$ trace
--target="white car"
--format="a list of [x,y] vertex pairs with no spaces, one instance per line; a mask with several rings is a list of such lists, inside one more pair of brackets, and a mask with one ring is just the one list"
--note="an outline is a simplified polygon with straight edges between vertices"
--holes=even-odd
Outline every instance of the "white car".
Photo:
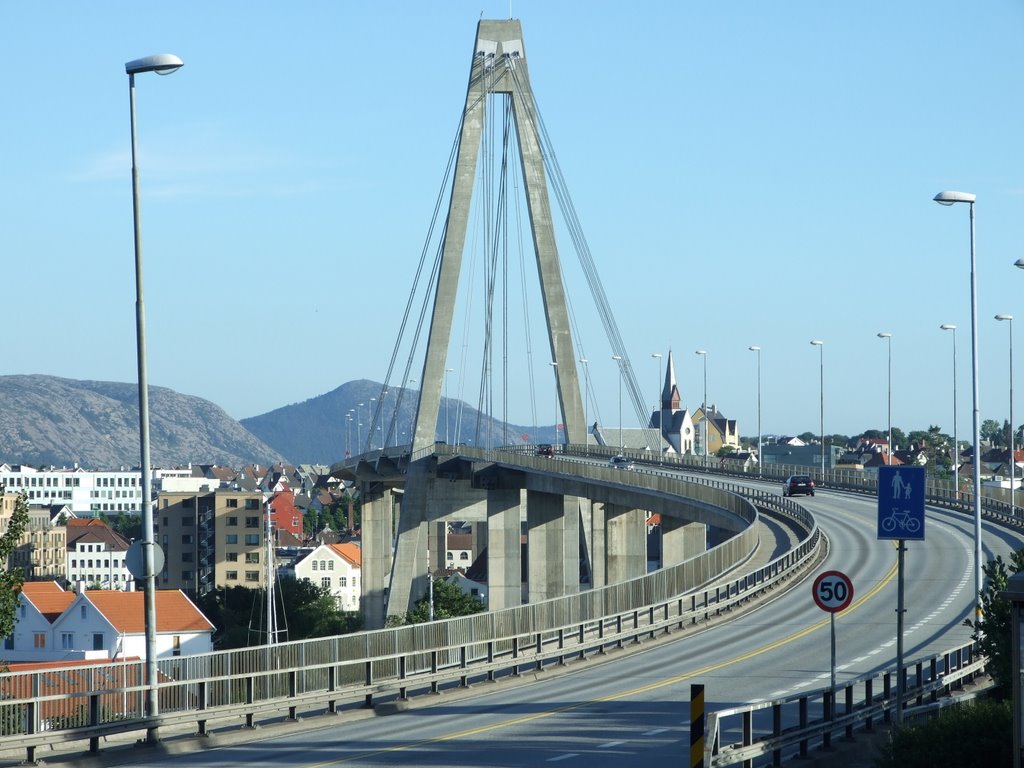
[[609,460],[609,465],[613,468],[630,470],[634,469],[634,462],[623,455],[616,455]]

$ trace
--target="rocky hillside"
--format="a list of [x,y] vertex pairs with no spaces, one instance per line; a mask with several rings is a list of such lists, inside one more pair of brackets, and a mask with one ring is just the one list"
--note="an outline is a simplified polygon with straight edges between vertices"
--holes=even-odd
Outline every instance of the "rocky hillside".
[[[134,383],[83,381],[40,375],[0,376],[0,462],[66,466],[76,463],[89,469],[139,466],[138,389]],[[260,440],[212,402],[152,385],[149,394],[151,461],[153,466],[170,466],[196,462],[238,467],[250,463],[269,464],[286,459],[283,455]]]

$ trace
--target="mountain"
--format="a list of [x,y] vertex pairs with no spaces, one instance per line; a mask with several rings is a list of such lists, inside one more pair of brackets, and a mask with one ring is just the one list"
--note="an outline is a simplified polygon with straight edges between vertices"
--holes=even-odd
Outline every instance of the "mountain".
[[[341,460],[347,452],[359,453],[358,446],[366,444],[367,434],[382,388],[380,383],[363,379],[346,383],[325,394],[257,416],[241,419],[242,426],[293,463],[331,463]],[[532,442],[558,442],[553,427],[525,427],[488,420],[475,409],[458,400],[442,398],[436,439],[490,446],[519,441],[525,433]],[[385,409],[389,415],[394,409],[395,399],[400,393],[402,397],[396,428],[389,434],[388,445],[409,443],[419,393],[415,390],[392,388],[386,396]],[[375,426],[373,448],[381,447],[381,434],[390,428],[389,424]],[[350,422],[346,418],[351,410],[353,417]]]
[[[106,468],[140,466],[138,395],[137,384],[74,380],[42,375],[0,376],[0,461],[36,465],[70,466],[75,463],[86,468]],[[149,386],[151,465],[165,467],[193,463],[214,463],[237,468],[249,463],[269,464],[284,460],[284,456],[252,434],[215,404],[200,398],[181,394],[166,388]]]

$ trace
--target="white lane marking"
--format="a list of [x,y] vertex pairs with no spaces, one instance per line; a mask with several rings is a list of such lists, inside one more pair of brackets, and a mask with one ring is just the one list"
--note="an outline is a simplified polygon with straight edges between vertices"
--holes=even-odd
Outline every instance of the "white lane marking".
[[573,758],[579,756],[579,753],[568,753],[555,757],[549,758],[546,762],[556,762],[564,760]]
[[597,747],[600,749],[604,749],[614,747],[620,745],[625,742],[621,740],[617,740],[602,744]]
[[646,732],[641,735],[646,736],[652,736],[660,734],[669,730],[668,728],[659,728]]

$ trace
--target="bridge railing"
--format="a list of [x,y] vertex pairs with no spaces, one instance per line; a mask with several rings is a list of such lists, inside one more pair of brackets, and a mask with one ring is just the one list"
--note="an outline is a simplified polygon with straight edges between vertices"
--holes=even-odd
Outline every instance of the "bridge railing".
[[[810,526],[806,537],[791,551],[740,576],[686,591],[680,587],[698,577],[695,559],[646,576],[567,597],[484,614],[340,636],[158,660],[157,697],[161,714],[153,721],[144,717],[145,673],[143,661],[60,667],[54,670],[0,673],[0,735],[6,748],[24,748],[31,762],[38,746],[88,739],[90,751],[98,751],[100,737],[150,728],[190,724],[203,734],[212,723],[239,723],[253,728],[260,719],[357,706],[504,677],[598,654],[711,620],[778,586],[815,557],[822,536],[809,518]],[[723,562],[741,562],[753,549],[752,528],[714,548],[734,554],[704,553]],[[799,505],[771,494],[755,500],[795,519],[802,517]]]
[[753,761],[770,756],[772,765],[779,765],[796,756],[806,759],[811,748],[820,746],[827,749],[835,738],[852,739],[857,731],[870,732],[878,724],[891,722],[896,710],[902,707],[904,719],[942,706],[940,699],[983,673],[988,659],[979,655],[976,644],[968,643],[939,654],[911,661],[901,669],[906,686],[903,701],[897,699],[897,670],[883,670],[841,682],[834,691],[829,687],[775,700],[765,701],[718,711],[708,716],[704,764],[710,768],[739,764],[751,765]]

